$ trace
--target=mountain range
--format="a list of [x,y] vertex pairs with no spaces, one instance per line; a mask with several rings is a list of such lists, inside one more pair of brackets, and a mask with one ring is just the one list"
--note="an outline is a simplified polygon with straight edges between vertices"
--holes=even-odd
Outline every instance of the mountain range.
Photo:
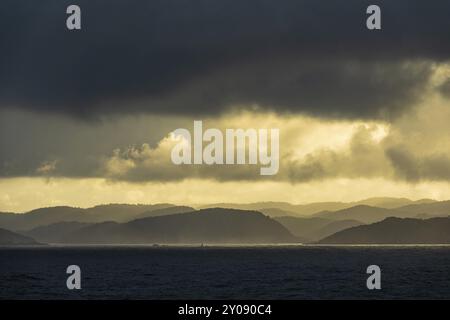
[[259,212],[216,208],[212,208],[192,212],[175,214],[137,219],[126,223],[108,222],[89,224],[76,222],[52,224],[48,226],[35,228],[25,234],[32,236],[42,241],[56,243],[87,244],[144,244],[167,243],[173,244],[226,243],[271,243],[300,242],[283,225]]
[[[362,230],[367,233],[375,226],[378,228],[390,228],[390,224],[383,224],[379,227],[377,223],[388,221],[392,218],[399,218],[400,222],[395,225],[399,232],[403,232],[401,225],[410,223],[407,218],[420,222],[432,218],[450,216],[450,201],[436,201],[427,199],[416,201],[392,198],[372,198],[352,203],[326,202],[297,205],[281,202],[265,202],[249,204],[220,204],[223,208],[212,208],[208,205],[203,209],[198,210],[192,207],[169,204],[138,205],[122,204],[109,204],[86,208],[79,208],[63,206],[36,209],[22,214],[0,213],[0,228],[6,229],[42,243],[199,243],[230,243],[234,242],[261,243],[299,242],[338,241],[331,237],[353,230]],[[351,234],[346,236],[351,243],[359,243],[358,236],[351,242]],[[375,237],[371,243],[380,241]],[[242,209],[233,209],[235,205]],[[418,237],[414,243],[422,240]]]
[[[254,210],[270,212],[270,211],[275,209],[276,215],[295,215],[300,216],[311,215],[323,211],[335,211],[349,208],[360,205],[364,205],[388,209],[398,208],[410,205],[427,204],[434,203],[437,201],[430,199],[423,199],[415,201],[405,198],[375,197],[353,202],[321,202],[305,204],[293,204],[285,202],[260,202],[248,204],[224,203],[220,203],[198,206],[200,208],[206,208],[217,207],[246,210]],[[282,214],[280,210],[288,212],[290,214]]]
[[141,205],[117,204],[110,204],[108,205],[101,205],[84,209],[65,206],[42,208],[36,209],[23,214],[5,213],[0,213],[0,228],[3,228],[16,231],[21,230],[28,230],[40,226],[61,222],[76,222],[95,223],[107,221],[126,222],[138,218],[154,216],[177,213],[186,212],[195,210],[194,208],[183,206],[177,206],[169,204]]

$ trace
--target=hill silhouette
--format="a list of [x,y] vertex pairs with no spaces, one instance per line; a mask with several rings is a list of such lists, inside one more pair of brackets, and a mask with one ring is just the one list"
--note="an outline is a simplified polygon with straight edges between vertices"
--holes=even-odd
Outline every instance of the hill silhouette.
[[285,227],[276,221],[258,212],[217,208],[212,209],[205,209],[193,212],[137,219],[126,223],[107,222],[90,225],[65,235],[60,241],[66,243],[114,244],[183,243],[269,243],[299,242]]
[[284,226],[294,235],[303,238],[305,243],[306,242],[316,241],[341,230],[358,225],[362,224],[361,222],[354,220],[348,220],[334,221],[330,219],[315,217],[307,218],[309,217],[298,217],[287,216],[283,217],[279,217],[273,218]]
[[406,198],[381,197],[374,197],[366,199],[359,201],[353,202],[351,206],[360,205],[366,205],[370,206],[383,208],[388,209],[393,209],[408,205],[412,205],[430,203],[436,202],[435,200],[429,199],[422,199],[414,201]]
[[310,238],[314,241],[325,238],[326,237],[336,233],[342,230],[345,230],[352,227],[363,225],[364,224],[359,221],[355,220],[342,220],[340,221],[333,221],[320,228],[319,229],[314,231],[312,235],[314,236]]
[[446,216],[450,215],[450,201],[439,201],[441,202],[424,203],[409,205],[398,208],[399,210],[413,214],[417,215],[440,216]]
[[[219,203],[200,206],[200,208],[205,208],[218,207],[245,210],[254,210],[263,212],[271,216],[306,216],[315,214],[324,211],[337,211],[361,205],[390,209],[398,208],[403,206],[421,204],[427,204],[435,202],[435,200],[427,199],[423,199],[415,201],[405,198],[379,197],[370,198],[353,202],[321,202],[302,204],[293,204],[285,202],[259,202],[246,204],[230,203]],[[283,214],[279,210],[287,212],[287,214]]]
[[38,241],[44,243],[60,243],[63,238],[67,235],[92,224],[88,223],[76,222],[60,222],[52,224],[45,226],[40,226],[32,229],[28,231],[23,231],[22,234],[29,236]]
[[424,220],[408,218],[399,218],[391,217],[379,222],[368,225],[363,225],[350,228],[336,233],[319,241],[320,244],[450,244],[450,217],[442,218],[433,218]]
[[85,213],[90,214],[91,218],[83,222],[97,222],[108,221],[125,222],[134,219],[139,215],[145,212],[156,210],[160,210],[169,208],[174,207],[174,205],[165,203],[148,205],[142,204],[112,204],[100,205],[85,209]]
[[329,211],[319,212],[313,216],[316,217],[328,219],[337,221],[338,220],[355,220],[359,221],[363,223],[371,223],[375,222],[380,221],[388,217],[412,217],[417,215],[406,210],[394,209],[389,209],[374,207],[366,205],[358,205],[353,207],[331,212]]
[[18,231],[29,230],[40,226],[44,226],[55,223],[64,222],[72,222],[95,223],[107,221],[126,222],[134,219],[145,212],[148,216],[153,210],[158,210],[157,215],[165,214],[164,210],[168,209],[167,214],[172,214],[178,212],[185,212],[188,207],[179,207],[169,204],[140,205],[120,204],[109,204],[96,206],[89,208],[77,208],[65,206],[61,206],[36,209],[22,214],[4,213],[0,213],[0,227],[10,230]]
[[29,237],[21,235],[5,229],[0,229],[0,245],[35,245],[40,244],[33,239]]
[[158,216],[175,214],[180,213],[184,213],[196,211],[194,208],[187,206],[171,206],[173,207],[164,208],[153,210],[146,211],[135,216],[132,220],[144,218],[149,217],[154,217]]
[[[207,208],[218,207],[242,210],[254,210],[263,212],[263,211],[270,215],[275,212],[275,216],[281,216],[290,215],[301,216],[310,215],[320,211],[327,210],[337,210],[349,207],[353,205],[341,202],[324,202],[305,204],[300,204],[296,205],[285,202],[258,202],[256,203],[245,204],[227,203],[219,203],[203,206],[200,208]],[[283,210],[286,213],[282,213]]]

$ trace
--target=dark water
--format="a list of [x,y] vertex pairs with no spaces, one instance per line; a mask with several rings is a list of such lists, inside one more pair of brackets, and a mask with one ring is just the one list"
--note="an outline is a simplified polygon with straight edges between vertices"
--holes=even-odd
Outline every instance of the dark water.
[[[233,248],[117,247],[43,247],[39,248],[0,248],[0,299],[49,299],[53,298],[74,299],[271,299],[358,299],[362,298],[379,299],[433,298],[450,299],[450,247],[237,247]],[[66,267],[72,264],[80,265],[82,275],[82,290],[69,291],[66,287]],[[366,267],[373,264],[379,265],[382,271],[382,289],[370,291],[366,288]]]

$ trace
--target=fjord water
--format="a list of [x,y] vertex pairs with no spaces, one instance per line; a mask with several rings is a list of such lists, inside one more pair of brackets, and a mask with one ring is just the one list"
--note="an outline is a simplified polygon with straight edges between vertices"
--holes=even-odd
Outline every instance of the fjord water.
[[[7,299],[409,299],[446,299],[450,298],[450,247],[441,246],[381,247],[374,246],[368,247],[268,246],[247,247],[243,246],[229,247],[150,247],[146,246],[64,247],[43,246],[39,247],[0,248],[0,299]],[[373,264],[379,265],[382,271],[381,284],[383,289],[370,291],[366,287],[366,267]],[[81,267],[82,289],[70,291],[66,287],[66,267],[73,264]]]

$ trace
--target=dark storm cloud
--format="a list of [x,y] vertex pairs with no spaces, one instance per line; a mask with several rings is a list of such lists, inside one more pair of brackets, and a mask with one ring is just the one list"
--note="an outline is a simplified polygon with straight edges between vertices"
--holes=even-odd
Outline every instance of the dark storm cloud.
[[437,154],[419,157],[407,150],[401,147],[399,148],[390,148],[386,150],[386,154],[393,166],[398,177],[411,182],[426,181],[450,181],[450,157],[446,154]]
[[[93,0],[63,1],[3,0],[0,5],[0,107],[19,107],[39,111],[57,112],[86,117],[104,114],[139,112],[178,114],[212,114],[221,112],[231,105],[252,104],[275,108],[280,111],[305,112],[318,115],[356,117],[374,117],[394,115],[416,99],[428,80],[430,65],[405,65],[406,61],[430,61],[445,60],[450,57],[450,43],[447,39],[450,32],[450,2],[437,0],[432,3],[420,0],[376,1],[382,8],[383,31],[368,31],[365,26],[365,9],[371,2],[358,0],[334,1],[267,0],[217,1],[204,0],[104,1]],[[74,2],[82,7],[82,31],[68,31],[65,27],[66,7]]]
[[37,115],[32,112],[20,110],[0,110],[0,177],[31,176],[39,176],[43,175],[52,176],[82,177],[95,176],[102,159],[105,155],[110,155],[115,148],[123,148],[137,144],[148,143],[153,147],[170,132],[179,127],[187,127],[193,120],[176,117],[167,117],[150,115],[146,116],[124,116],[119,118],[115,117],[94,122],[90,121],[79,121],[73,118],[50,114]]

